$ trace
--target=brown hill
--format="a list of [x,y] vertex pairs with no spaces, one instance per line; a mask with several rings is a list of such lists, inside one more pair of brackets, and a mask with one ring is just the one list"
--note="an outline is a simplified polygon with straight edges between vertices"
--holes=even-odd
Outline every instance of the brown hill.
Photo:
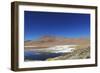
[[76,45],[74,44],[79,45],[88,45],[90,41],[89,40],[88,38],[66,38],[62,37],[48,36],[42,36],[44,37],[40,37],[38,40],[34,41],[35,40],[24,41],[24,46],[36,46],[42,48],[49,47],[57,45],[66,45],[71,44],[74,45],[72,44]]

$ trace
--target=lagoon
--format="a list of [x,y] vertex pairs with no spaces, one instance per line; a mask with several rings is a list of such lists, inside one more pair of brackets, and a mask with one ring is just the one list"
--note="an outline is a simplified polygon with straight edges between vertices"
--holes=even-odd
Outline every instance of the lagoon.
[[[24,60],[27,61],[32,61],[30,60],[35,61],[43,61],[49,59],[47,58],[52,58],[60,56],[64,54],[64,53],[68,53],[72,52],[75,48],[71,48],[72,46],[77,46],[75,45],[58,45],[60,46],[55,46],[47,48],[41,49],[34,49],[36,48],[29,49],[25,49],[24,52]],[[71,47],[70,47],[70,46],[71,46]]]

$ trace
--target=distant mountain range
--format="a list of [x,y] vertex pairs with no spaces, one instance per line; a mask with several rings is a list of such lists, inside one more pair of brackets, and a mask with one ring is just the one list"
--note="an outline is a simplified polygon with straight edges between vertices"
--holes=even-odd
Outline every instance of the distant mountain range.
[[82,44],[80,45],[89,44],[90,40],[89,42],[89,38],[66,38],[62,37],[48,36],[43,36],[41,37],[37,40],[33,41],[35,40],[30,40],[24,41],[24,46],[36,46],[40,48],[45,48],[57,45],[68,45],[73,44],[71,45],[75,44],[73,45],[78,45]]

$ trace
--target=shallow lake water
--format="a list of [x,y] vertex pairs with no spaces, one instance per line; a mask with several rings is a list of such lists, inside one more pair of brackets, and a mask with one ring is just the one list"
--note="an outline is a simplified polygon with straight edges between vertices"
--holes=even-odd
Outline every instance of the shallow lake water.
[[29,51],[24,51],[24,60],[26,61],[30,60],[28,61],[34,60],[32,61],[38,60],[36,61],[40,60],[43,61],[49,58],[53,58],[61,55],[64,53],[53,53],[41,52]]
[[43,60],[43,61],[49,58],[52,58],[60,56],[64,54],[64,53],[68,53],[73,51],[75,48],[68,48],[71,46],[76,46],[74,45],[59,45],[61,46],[56,46],[43,49],[38,49],[32,48],[34,49],[28,49],[28,48],[24,50],[24,60],[27,61],[32,61],[30,60],[34,61],[37,60],[35,61],[39,60]]

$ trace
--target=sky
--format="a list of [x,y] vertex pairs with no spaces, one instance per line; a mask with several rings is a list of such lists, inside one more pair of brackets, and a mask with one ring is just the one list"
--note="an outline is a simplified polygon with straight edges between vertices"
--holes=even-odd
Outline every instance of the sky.
[[50,12],[44,12],[28,11],[24,11],[24,40],[35,40],[41,37],[42,36],[48,35],[53,36],[57,36],[69,38],[78,38],[85,37],[85,38],[90,36],[90,14],[86,14],[72,13],[66,13]]

